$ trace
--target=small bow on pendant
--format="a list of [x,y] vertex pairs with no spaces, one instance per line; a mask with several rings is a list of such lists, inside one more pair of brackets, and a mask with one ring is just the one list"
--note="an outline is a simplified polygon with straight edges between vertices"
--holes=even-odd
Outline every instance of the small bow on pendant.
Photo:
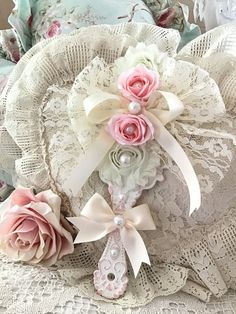
[[130,260],[135,276],[136,277],[143,262],[150,265],[150,262],[146,247],[142,238],[137,230],[155,230],[156,228],[147,204],[140,205],[129,209],[123,212],[122,215],[115,215],[109,205],[103,197],[96,192],[89,200],[82,211],[79,217],[66,218],[80,230],[74,242],[75,243],[82,243],[95,241],[100,239],[117,229],[119,229],[122,243]]

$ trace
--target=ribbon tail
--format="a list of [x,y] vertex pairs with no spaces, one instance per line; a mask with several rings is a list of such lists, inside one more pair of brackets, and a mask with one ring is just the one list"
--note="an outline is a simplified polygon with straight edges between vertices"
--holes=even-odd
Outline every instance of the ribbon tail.
[[191,215],[194,211],[200,207],[201,203],[201,195],[199,182],[195,172],[191,163],[188,157],[182,148],[176,140],[156,117],[149,113],[148,115],[154,126],[155,130],[155,136],[154,134],[155,139],[170,156],[175,162],[178,166],[182,173],[187,185],[189,191],[190,199],[190,210],[189,215]]
[[67,181],[65,186],[66,190],[71,191],[73,196],[77,196],[79,192],[86,182],[90,176],[97,168],[113,145],[115,141],[105,130],[102,130],[99,135],[95,140],[90,146],[87,152],[82,156],[72,174]]
[[146,247],[144,242],[141,236],[136,229],[132,226],[128,227],[130,228],[124,228],[120,231],[121,239],[123,245],[125,249],[131,263],[134,272],[134,276],[137,277],[139,271],[142,263],[146,263],[146,264],[150,265],[150,261]]

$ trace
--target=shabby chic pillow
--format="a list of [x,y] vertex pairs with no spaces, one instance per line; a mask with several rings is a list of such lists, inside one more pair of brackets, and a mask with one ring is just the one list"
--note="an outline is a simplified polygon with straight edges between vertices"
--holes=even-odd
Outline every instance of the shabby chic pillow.
[[[15,158],[15,167],[18,185],[35,188],[38,192],[49,188],[62,199],[61,214],[66,217],[76,226],[84,216],[89,229],[94,218],[105,219],[99,216],[102,211],[112,217],[112,206],[117,215],[113,222],[121,228],[121,238],[113,230],[114,225],[103,234],[110,234],[107,248],[103,254],[105,243],[100,231],[96,228],[96,236],[85,232],[83,242],[79,231],[77,239],[80,243],[72,254],[58,262],[60,274],[71,285],[76,285],[87,296],[98,299],[121,297],[113,302],[132,307],[143,305],[159,295],[170,295],[181,289],[207,302],[211,295],[219,297],[230,288],[235,288],[236,241],[235,224],[235,110],[234,105],[236,97],[233,87],[235,82],[235,25],[221,27],[200,37],[177,53],[176,51],[180,38],[176,31],[162,29],[151,25],[130,23],[113,26],[97,26],[82,29],[71,34],[40,43],[25,55],[16,68],[8,84],[1,106],[4,118],[2,129],[2,149]],[[132,254],[140,261],[138,254],[122,237],[128,229],[126,219],[130,219],[132,228],[137,226],[149,257],[151,266],[143,263],[136,278],[131,273],[135,263]],[[122,210],[135,207],[136,216],[123,216]],[[148,231],[136,220],[137,216],[148,220]],[[112,276],[120,269],[120,275],[117,286]],[[94,294],[93,273],[96,269],[94,280],[96,289],[101,296]],[[119,258],[121,268],[111,269]],[[126,250],[131,263],[126,264],[124,256]],[[90,243],[97,235],[99,240]],[[104,219],[98,225],[104,227]],[[105,137],[101,142],[100,134]]]

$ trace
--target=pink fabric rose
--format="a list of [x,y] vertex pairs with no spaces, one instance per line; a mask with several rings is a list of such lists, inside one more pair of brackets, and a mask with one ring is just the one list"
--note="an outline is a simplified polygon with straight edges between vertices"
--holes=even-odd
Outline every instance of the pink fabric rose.
[[147,69],[144,65],[139,65],[131,69],[122,73],[121,74],[118,79],[118,88],[125,97],[132,101],[140,101],[144,106],[153,92],[154,91],[159,88],[160,84],[159,75],[157,72]]
[[53,21],[51,25],[49,27],[47,31],[47,36],[50,38],[55,36],[61,34],[61,23],[58,21]]
[[170,7],[165,10],[164,11],[159,17],[156,22],[156,24],[157,26],[165,28],[170,27],[174,20],[176,15],[175,9]]
[[139,145],[143,144],[149,140],[153,139],[154,129],[150,121],[143,115],[122,114],[120,115],[116,115],[112,117],[108,123],[108,130],[111,135],[119,144],[124,145]]
[[17,188],[5,202],[0,205],[1,222],[0,223],[0,250],[7,255],[13,260],[19,261],[25,261],[34,264],[42,262],[48,266],[52,265],[64,255],[72,253],[74,249],[72,236],[60,223],[60,211],[61,201],[59,197],[50,190],[42,192],[36,195],[33,194],[32,189],[21,188]]

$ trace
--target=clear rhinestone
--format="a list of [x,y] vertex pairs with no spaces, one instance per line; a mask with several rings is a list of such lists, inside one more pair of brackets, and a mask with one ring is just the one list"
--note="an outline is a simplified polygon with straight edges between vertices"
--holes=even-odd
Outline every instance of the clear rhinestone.
[[113,247],[110,252],[110,254],[111,258],[115,259],[119,256],[120,250],[118,247]]

